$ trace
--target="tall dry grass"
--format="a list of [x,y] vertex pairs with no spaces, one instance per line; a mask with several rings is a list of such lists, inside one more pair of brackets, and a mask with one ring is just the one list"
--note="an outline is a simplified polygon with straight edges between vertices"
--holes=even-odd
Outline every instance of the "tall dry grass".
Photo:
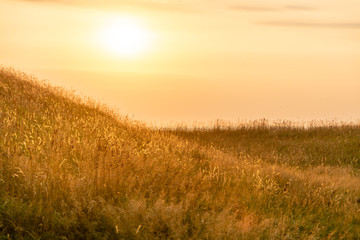
[[121,116],[107,108],[91,101],[79,98],[61,89],[50,86],[22,73],[3,68],[0,73],[0,238],[21,239],[327,239],[360,239],[360,181],[358,169],[359,149],[359,126],[325,127],[307,130],[282,126],[270,128],[264,126],[256,128],[196,130],[155,130]]

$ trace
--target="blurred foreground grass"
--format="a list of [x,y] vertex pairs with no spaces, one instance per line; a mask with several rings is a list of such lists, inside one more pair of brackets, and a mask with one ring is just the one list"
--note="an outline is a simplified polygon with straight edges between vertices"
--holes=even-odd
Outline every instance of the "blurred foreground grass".
[[50,86],[20,72],[3,68],[0,72],[0,239],[243,239],[360,239],[360,233],[360,126],[356,124],[325,125],[309,127],[292,127],[286,123],[271,127],[263,122],[230,128],[182,129],[153,129],[119,115],[106,107],[89,100],[79,98],[61,89]]

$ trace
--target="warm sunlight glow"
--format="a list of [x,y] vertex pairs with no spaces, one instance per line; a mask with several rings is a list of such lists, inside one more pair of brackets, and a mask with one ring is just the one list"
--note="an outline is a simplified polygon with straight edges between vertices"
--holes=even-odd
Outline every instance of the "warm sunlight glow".
[[112,19],[112,21],[105,26],[100,34],[100,38],[102,46],[106,48],[109,52],[126,57],[132,57],[136,56],[145,51],[149,47],[150,39],[150,35],[148,31],[138,23],[135,19],[127,18],[120,19]]

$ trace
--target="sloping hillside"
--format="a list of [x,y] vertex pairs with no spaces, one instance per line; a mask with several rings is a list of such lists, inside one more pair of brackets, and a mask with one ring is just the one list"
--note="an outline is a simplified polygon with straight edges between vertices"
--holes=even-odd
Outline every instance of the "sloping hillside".
[[[61,89],[52,87],[29,76],[10,69],[0,69],[0,238],[23,239],[205,239],[317,239],[321,238],[348,239],[360,238],[360,180],[356,164],[321,165],[316,163],[305,168],[297,166],[296,162],[268,161],[260,154],[240,154],[241,150],[208,141],[208,136],[190,136],[180,132],[153,130],[120,116],[108,109],[93,102],[80,99]],[[217,135],[221,142],[233,142],[235,147],[236,140],[224,135]],[[252,146],[258,146],[258,141],[255,137]],[[350,151],[355,151],[358,147],[355,143]],[[314,147],[314,154],[320,154]]]

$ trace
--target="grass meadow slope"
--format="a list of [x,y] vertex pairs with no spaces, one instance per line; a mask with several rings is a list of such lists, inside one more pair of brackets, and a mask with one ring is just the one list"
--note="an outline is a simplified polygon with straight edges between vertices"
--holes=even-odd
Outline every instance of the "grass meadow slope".
[[261,122],[230,128],[194,129],[153,129],[128,119],[92,101],[79,98],[63,90],[41,82],[30,76],[4,67],[0,72],[0,239],[360,239],[360,126],[356,124],[339,124],[304,127],[291,127],[287,123],[271,126]]

